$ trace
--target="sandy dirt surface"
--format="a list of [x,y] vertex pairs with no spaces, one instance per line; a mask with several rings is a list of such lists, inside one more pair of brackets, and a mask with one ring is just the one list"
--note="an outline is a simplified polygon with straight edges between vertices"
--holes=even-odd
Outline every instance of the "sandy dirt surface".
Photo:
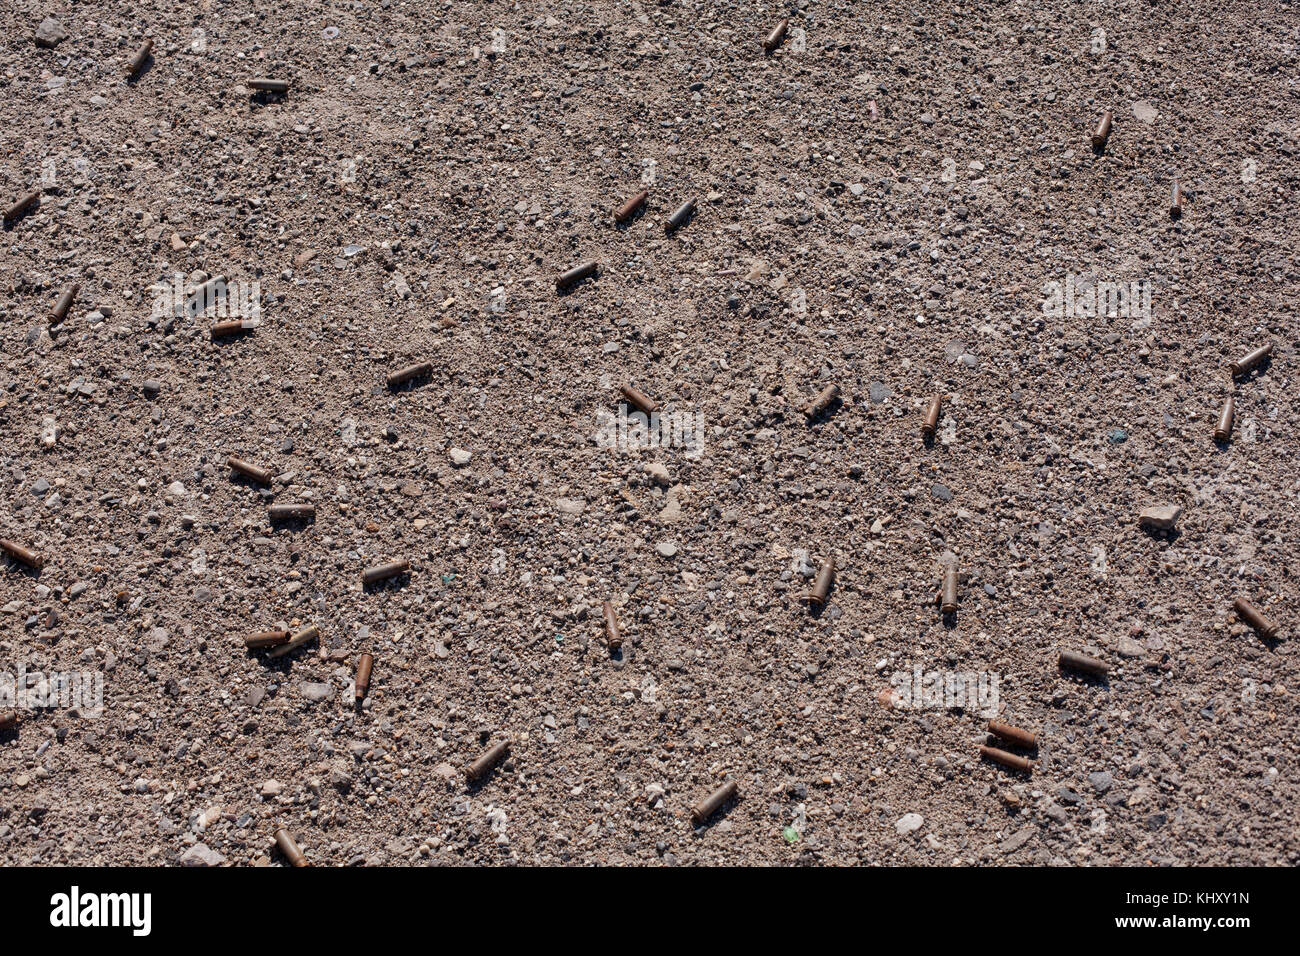
[[[100,675],[104,707],[27,708],[0,738],[0,863],[287,865],[272,836],[284,826],[314,864],[1297,864],[1298,475],[1296,470],[1297,10],[1292,3],[641,3],[193,2],[46,6],[19,1],[0,10],[0,200],[42,195],[0,233],[0,535],[41,555],[44,567],[0,566],[0,667],[36,696],[56,673]],[[980,759],[988,713],[1039,736],[1031,774]],[[630,383],[679,428],[653,449],[608,423]],[[244,647],[246,634],[314,626],[320,639],[278,659]],[[184,297],[215,276],[226,279],[226,305],[196,317]],[[698,826],[690,807],[729,780],[739,793]],[[1060,649],[1109,663],[1103,680],[1059,669]],[[958,612],[944,616],[935,599],[946,563],[958,566]],[[464,768],[507,737],[511,753],[470,786]],[[1280,627],[1269,641],[1233,612],[1247,597]],[[801,601],[828,557],[837,569],[823,609]],[[408,574],[363,588],[362,571],[390,560],[410,561]],[[1142,509],[1181,507],[1174,531],[1139,529]],[[313,503],[315,520],[271,522],[270,504]],[[1234,379],[1228,362],[1270,342],[1272,359]],[[591,259],[600,273],[557,294],[558,274]],[[375,657],[365,705],[353,706],[360,654]],[[611,212],[645,187],[645,211],[619,227]],[[231,472],[231,454],[272,472],[267,486]],[[602,602],[612,602],[624,646],[605,647]],[[1228,395],[1236,402],[1232,437],[1216,443],[1214,427]],[[811,421],[800,410],[832,383],[840,397]],[[258,326],[214,340],[223,309]],[[420,361],[433,369],[394,390],[386,377]],[[125,66],[148,37],[154,56],[130,82]],[[693,197],[695,216],[671,234],[664,219]],[[921,428],[934,393],[944,402],[933,440]],[[255,77],[288,80],[287,96],[250,90]],[[80,286],[63,321],[49,312],[72,283]],[[761,43],[784,16],[790,29],[770,55]],[[1103,149],[1090,140],[1105,111],[1114,117]]]

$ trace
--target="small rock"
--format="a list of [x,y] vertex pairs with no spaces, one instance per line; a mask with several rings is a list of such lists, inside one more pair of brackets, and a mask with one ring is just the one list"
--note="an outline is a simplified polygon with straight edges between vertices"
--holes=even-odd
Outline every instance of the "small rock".
[[328,683],[308,682],[300,682],[298,686],[301,693],[308,700],[315,703],[330,699],[334,693],[334,686]]
[[46,17],[37,28],[35,36],[35,41],[38,46],[46,48],[53,48],[69,36],[59,21],[51,17]]
[[1146,648],[1140,643],[1132,638],[1127,636],[1121,636],[1116,643],[1116,649],[1120,656],[1127,658],[1139,658],[1144,656],[1146,652]]
[[1139,526],[1155,530],[1170,531],[1174,529],[1178,518],[1181,514],[1182,508],[1177,505],[1162,505],[1145,508],[1139,515]]
[[450,449],[450,457],[454,466],[458,467],[462,467],[468,464],[472,458],[472,453],[466,450],[455,448]]
[[1034,835],[1035,831],[1033,827],[1025,827],[1018,831],[1010,837],[1001,843],[1000,848],[1004,853],[1012,853],[1024,846]]
[[1145,100],[1139,100],[1134,103],[1132,108],[1135,118],[1144,123],[1149,124],[1155,121],[1159,113],[1152,104]]
[[191,867],[213,867],[220,866],[226,862],[226,857],[202,843],[197,843],[186,851],[179,859],[180,865]]
[[896,822],[896,831],[898,835],[903,836],[918,830],[924,824],[924,819],[921,814],[913,813],[907,813]]
[[656,550],[663,558],[673,558],[678,552],[678,547],[675,543],[665,541],[656,545]]

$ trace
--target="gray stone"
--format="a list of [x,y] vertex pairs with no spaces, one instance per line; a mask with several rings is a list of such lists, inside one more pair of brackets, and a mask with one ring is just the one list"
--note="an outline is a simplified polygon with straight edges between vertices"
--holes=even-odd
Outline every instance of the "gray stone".
[[896,832],[901,836],[909,834],[916,831],[922,827],[924,823],[924,818],[919,813],[907,813],[896,822]]
[[213,867],[223,865],[227,859],[221,854],[202,843],[197,843],[186,851],[179,859],[181,865],[191,867]]
[[51,17],[46,17],[37,28],[35,35],[35,41],[38,46],[52,49],[69,36],[58,20]]
[[1173,530],[1182,511],[1181,505],[1162,505],[1145,508],[1139,515],[1139,526],[1155,530],[1168,531]]
[[1133,113],[1136,119],[1146,124],[1153,123],[1158,115],[1158,111],[1152,104],[1145,100],[1138,100],[1133,105]]
[[661,463],[656,462],[645,465],[645,469],[646,473],[657,482],[663,485],[667,485],[671,483],[670,475],[667,468]]
[[1088,780],[1090,785],[1099,793],[1104,793],[1109,790],[1113,783],[1113,777],[1109,772],[1103,771],[1089,773]]
[[1146,652],[1146,648],[1139,642],[1127,636],[1121,636],[1116,642],[1116,649],[1120,656],[1127,658],[1140,658],[1144,656]]
[[1000,849],[1005,853],[1012,853],[1024,846],[1034,835],[1036,830],[1031,826],[1027,826],[1018,831],[1000,844]]
[[305,698],[314,703],[324,701],[332,697],[334,693],[334,686],[328,683],[306,682],[299,682],[298,688]]

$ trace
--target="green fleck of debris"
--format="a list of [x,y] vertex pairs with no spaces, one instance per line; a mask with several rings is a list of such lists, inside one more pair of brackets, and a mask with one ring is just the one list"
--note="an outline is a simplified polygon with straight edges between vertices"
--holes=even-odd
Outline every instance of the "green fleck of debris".
[[799,841],[800,837],[798,831],[792,826],[787,826],[782,833],[788,843],[793,844]]

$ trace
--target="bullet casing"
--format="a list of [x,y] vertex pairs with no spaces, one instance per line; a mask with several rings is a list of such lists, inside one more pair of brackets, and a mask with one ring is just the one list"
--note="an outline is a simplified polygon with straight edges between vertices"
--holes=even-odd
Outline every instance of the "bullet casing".
[[729,800],[735,797],[738,792],[738,783],[734,780],[726,782],[706,797],[699,801],[690,808],[691,817],[694,823],[698,824],[702,823],[711,817]]
[[58,324],[64,320],[71,307],[80,288],[79,283],[74,283],[63,291],[50,313],[49,319],[51,324]]
[[981,756],[1011,769],[1028,773],[1033,772],[1033,761],[1026,758],[997,748],[982,745],[978,748]]
[[692,198],[675,210],[665,223],[665,232],[672,232],[684,225],[695,211],[697,204],[696,198]]
[[43,559],[35,552],[7,539],[0,539],[0,549],[15,560],[31,568],[40,569],[44,563]]
[[1026,748],[1033,748],[1037,746],[1037,738],[1035,734],[995,720],[989,720],[987,728],[989,733],[1010,743]]
[[1061,650],[1059,656],[1059,666],[1081,671],[1098,676],[1104,676],[1110,671],[1110,664],[1073,651]]
[[264,92],[283,93],[287,93],[289,86],[289,81],[267,78],[253,78],[248,81],[248,85],[251,89]]
[[1092,144],[1094,148],[1101,148],[1105,146],[1110,135],[1111,131],[1113,116],[1113,111],[1106,111],[1097,126],[1092,136]]
[[260,484],[269,485],[272,481],[272,475],[268,470],[233,456],[229,456],[227,461],[228,467]]
[[388,388],[395,388],[414,379],[431,374],[433,369],[432,362],[423,362],[400,370],[388,376],[387,381]]
[[1231,435],[1233,428],[1235,413],[1235,402],[1233,396],[1228,396],[1226,400],[1214,432],[1215,441],[1227,441]]
[[1181,185],[1177,179],[1174,179],[1171,192],[1170,217],[1176,219],[1181,217],[1183,196]]
[[355,684],[355,698],[358,703],[362,702],[368,694],[374,657],[370,654],[366,653],[361,655],[358,660]]
[[319,637],[319,630],[316,626],[312,625],[304,628],[295,634],[285,643],[275,647],[268,656],[274,659],[284,656],[310,643]]
[[936,431],[942,405],[942,394],[936,394],[931,398],[922,427],[923,434],[928,437],[932,437]]
[[290,640],[290,632],[283,630],[277,630],[256,633],[246,636],[244,640],[246,648],[252,650],[263,649],[281,646]]
[[259,323],[255,320],[234,320],[219,322],[211,327],[211,337],[215,339],[233,336],[245,331],[255,329]]
[[596,274],[599,268],[599,263],[593,260],[583,263],[564,272],[556,278],[556,285],[557,291],[563,291],[580,281]]
[[1276,639],[1279,631],[1278,625],[1268,617],[1250,601],[1244,598],[1237,598],[1234,602],[1234,609],[1240,619],[1251,627],[1261,636],[1269,640]]
[[840,395],[840,390],[838,384],[829,384],[816,397],[803,408],[803,414],[810,419],[814,419],[826,412]]
[[18,720],[18,715],[16,711],[10,711],[8,712],[0,712],[0,732],[4,732],[12,730],[17,726]]
[[631,385],[624,385],[620,387],[620,392],[624,399],[631,405],[648,416],[657,411],[657,404],[642,392]]
[[781,20],[765,39],[763,42],[763,49],[767,52],[771,52],[778,48],[782,43],[787,33],[790,21],[786,18]]
[[941,601],[941,611],[944,615],[956,613],[958,606],[958,570],[956,564],[952,563],[947,565],[944,570]]
[[1272,342],[1258,348],[1230,364],[1231,371],[1234,376],[1243,375],[1253,370],[1272,354],[1273,346]]
[[305,520],[314,520],[316,513],[316,505],[301,503],[283,503],[271,505],[268,510],[269,520],[274,521]]
[[510,750],[510,740],[505,740],[494,745],[465,769],[466,779],[471,782],[478,780],[485,776]]
[[153,45],[152,39],[146,39],[145,41],[128,64],[127,71],[128,77],[133,76],[142,69],[149,58]]
[[287,858],[293,867],[307,867],[311,865],[303,854],[291,835],[285,829],[281,828],[275,831],[275,841],[282,854]]
[[362,572],[362,584],[370,585],[402,574],[410,570],[410,562],[406,560],[397,560],[373,567]]
[[614,608],[610,601],[603,602],[602,614],[606,638],[606,645],[611,649],[621,648],[622,642],[621,635]]
[[26,194],[5,211],[3,219],[8,220],[13,220],[18,218],[30,209],[41,198],[41,192],[37,190]]
[[623,223],[631,219],[644,205],[648,197],[648,190],[641,190],[630,198],[614,212],[614,218],[616,222]]
[[835,561],[833,556],[827,558],[820,569],[816,577],[812,588],[805,600],[810,606],[821,607],[825,605],[833,579],[835,567]]

